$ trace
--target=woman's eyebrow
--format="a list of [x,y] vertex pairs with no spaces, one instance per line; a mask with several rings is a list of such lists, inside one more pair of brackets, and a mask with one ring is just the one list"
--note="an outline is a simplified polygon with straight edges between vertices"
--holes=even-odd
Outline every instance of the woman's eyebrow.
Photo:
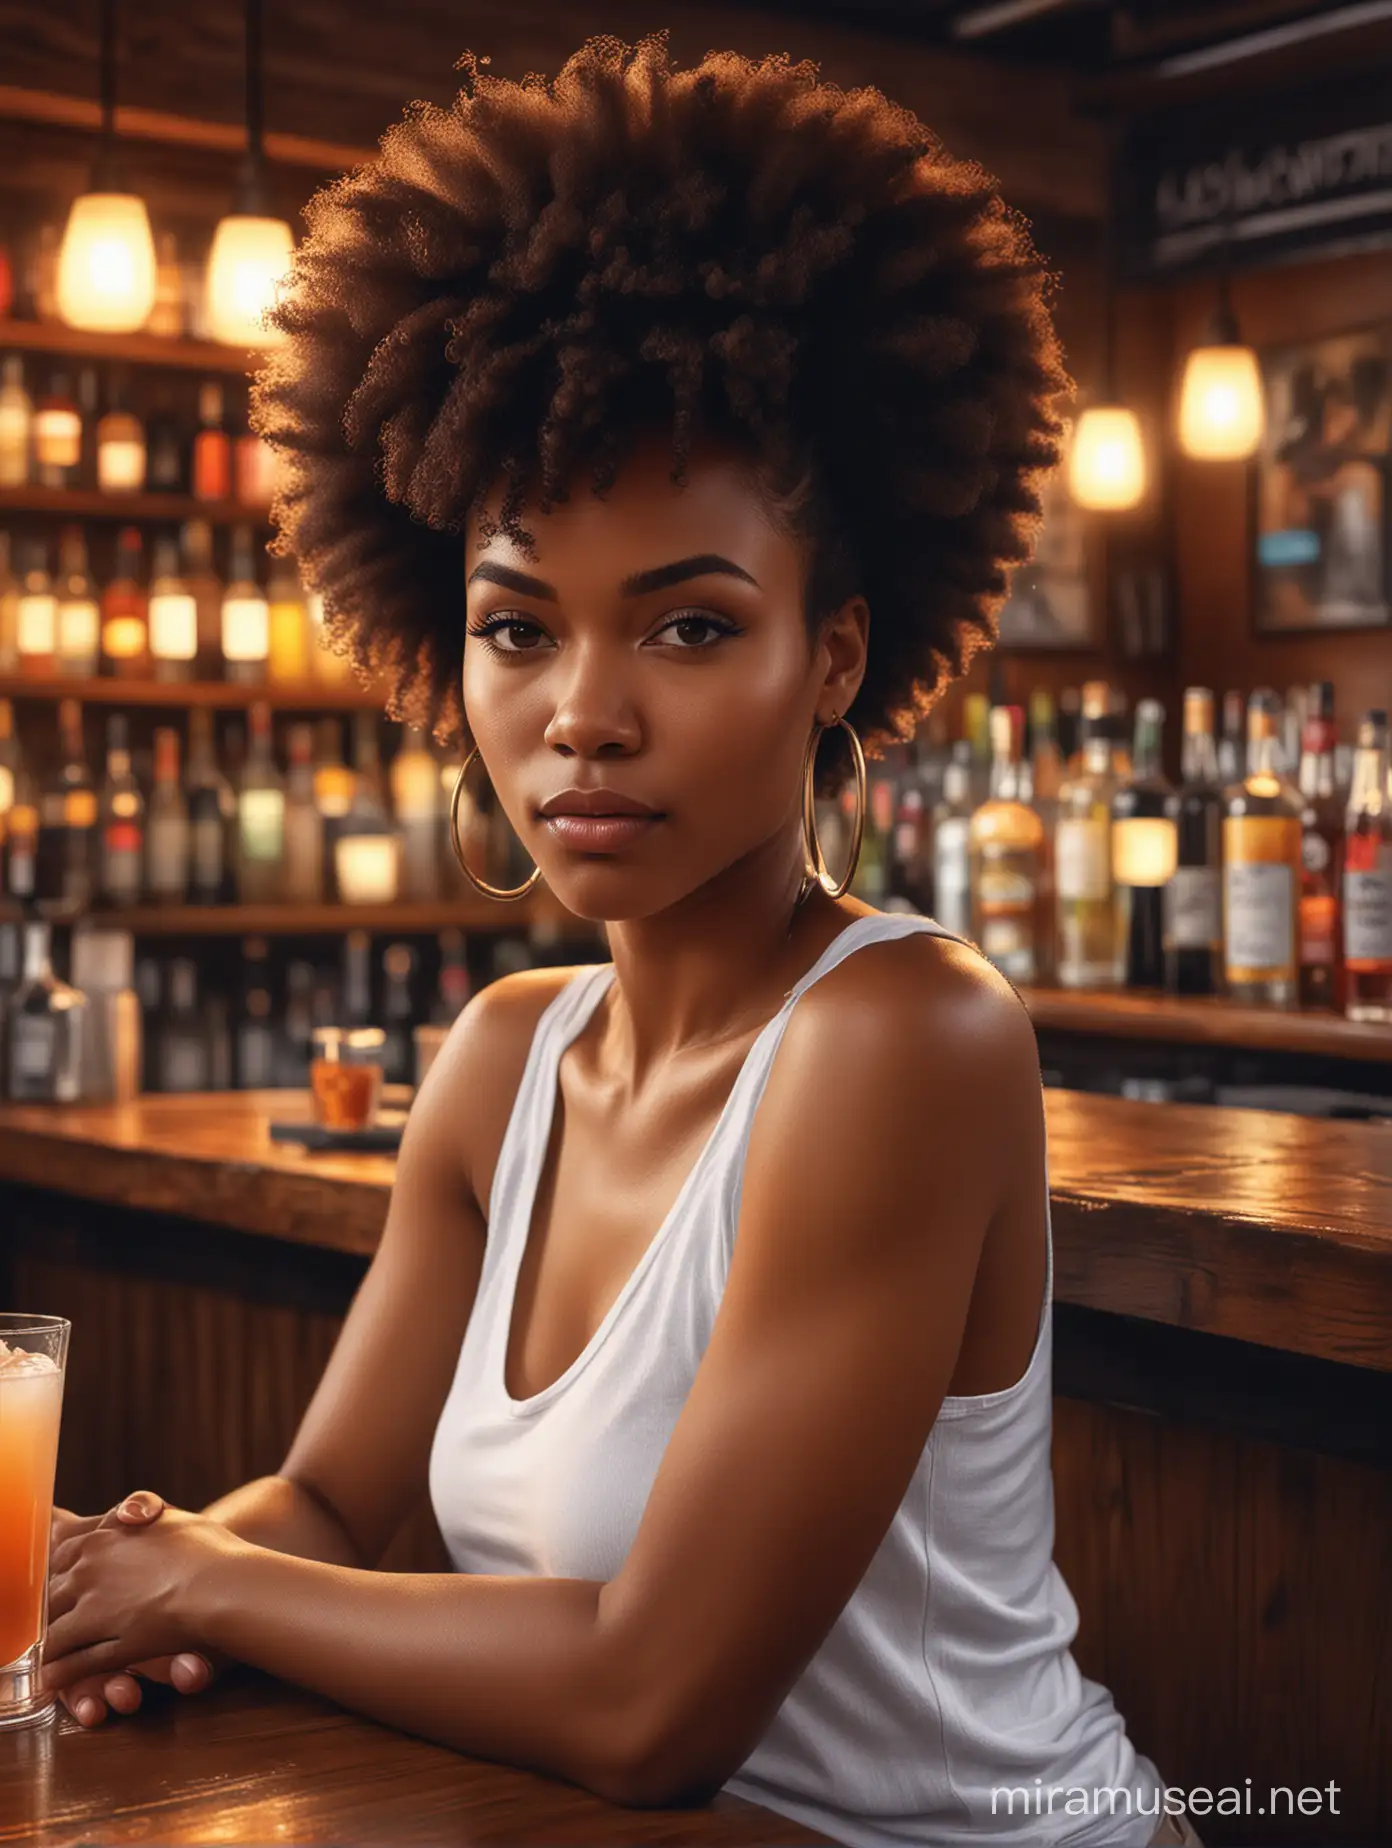
[[502,564],[483,559],[471,573],[467,581],[471,584],[476,581],[486,581],[541,600],[557,601],[557,591],[544,581]]
[[729,575],[743,580],[758,588],[757,580],[747,571],[726,557],[716,554],[696,555],[632,575],[621,582],[620,591],[624,596],[636,596],[665,589],[692,577],[713,574]]

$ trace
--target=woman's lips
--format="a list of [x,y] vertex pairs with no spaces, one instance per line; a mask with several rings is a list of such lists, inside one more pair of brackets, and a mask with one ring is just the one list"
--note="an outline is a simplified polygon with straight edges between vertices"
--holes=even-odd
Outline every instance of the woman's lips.
[[557,838],[573,848],[589,850],[603,850],[626,846],[663,819],[661,814],[628,814],[608,816],[559,814],[541,818]]

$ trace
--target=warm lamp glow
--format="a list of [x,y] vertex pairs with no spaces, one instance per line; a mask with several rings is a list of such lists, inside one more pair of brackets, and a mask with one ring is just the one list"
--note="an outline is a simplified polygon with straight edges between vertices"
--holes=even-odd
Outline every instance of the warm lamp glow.
[[1265,421],[1262,382],[1257,358],[1253,350],[1239,343],[1197,347],[1188,356],[1181,389],[1178,435],[1182,450],[1192,458],[1204,460],[1239,460],[1253,455],[1261,442]]
[[1075,502],[1084,508],[1101,511],[1124,511],[1135,507],[1144,495],[1146,470],[1139,423],[1134,413],[1121,405],[1092,406],[1083,412],[1074,432],[1068,463],[1069,490]]
[[101,192],[81,195],[71,208],[60,251],[57,278],[57,301],[61,319],[74,328],[103,332],[131,332],[142,328],[154,304],[156,289],[156,258],[148,215],[143,200],[134,194]]
[[217,226],[209,259],[207,289],[209,323],[215,339],[231,344],[261,347],[274,345],[283,338],[279,331],[261,326],[262,312],[276,303],[277,285],[289,271],[293,256],[293,240],[290,226],[280,219],[235,213],[225,216]]

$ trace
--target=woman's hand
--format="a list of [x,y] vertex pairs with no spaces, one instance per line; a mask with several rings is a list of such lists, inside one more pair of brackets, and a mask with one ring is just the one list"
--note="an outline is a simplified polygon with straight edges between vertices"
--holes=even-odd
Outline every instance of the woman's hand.
[[[189,1620],[186,1592],[193,1575],[209,1561],[237,1551],[246,1544],[206,1517],[168,1508],[158,1495],[142,1490],[103,1516],[81,1517],[55,1508],[51,1533],[49,1623],[44,1649],[43,1688],[57,1691],[65,1706],[85,1725],[100,1723],[108,1702],[117,1712],[134,1713],[142,1698],[136,1673],[191,1694],[208,1687],[231,1659],[205,1643]],[[172,1532],[152,1546],[161,1515]],[[151,1549],[141,1558],[134,1549],[146,1546]]]

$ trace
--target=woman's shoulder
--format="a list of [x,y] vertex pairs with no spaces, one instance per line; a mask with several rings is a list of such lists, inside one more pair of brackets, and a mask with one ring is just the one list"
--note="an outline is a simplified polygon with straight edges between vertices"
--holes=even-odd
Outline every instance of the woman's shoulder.
[[1033,1049],[1033,1023],[1015,989],[972,944],[928,930],[914,930],[861,943],[806,991],[806,1021],[833,1024],[842,1031],[862,1021],[872,1031],[925,1025],[946,1052],[965,1052],[974,1044]]
[[979,951],[956,939],[920,929],[860,944],[804,992],[789,1022],[811,1051],[818,1046],[843,1056],[858,1048],[884,1063],[887,1082],[915,1080],[947,1070],[966,1077],[977,1073],[984,1078],[1024,1071],[1033,1087],[1038,1087],[1038,1054],[1032,1022],[1016,991]]

